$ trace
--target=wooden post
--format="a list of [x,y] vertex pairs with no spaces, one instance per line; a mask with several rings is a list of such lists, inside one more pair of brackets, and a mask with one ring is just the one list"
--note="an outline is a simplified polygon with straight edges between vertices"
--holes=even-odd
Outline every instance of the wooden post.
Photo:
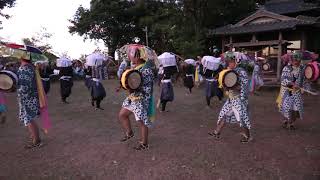
[[278,54],[277,69],[277,81],[280,82],[281,72],[281,68],[282,62],[281,64],[282,49],[282,42],[283,36],[282,38],[282,33],[280,30],[279,35],[278,41],[279,39],[278,48]]
[[301,33],[301,37],[300,50],[306,50],[306,36],[305,31],[302,31]]
[[231,35],[229,38],[229,51],[232,51],[233,45],[233,39]]
[[226,37],[222,36],[222,50],[221,48],[223,54],[224,51],[225,53],[225,38]]
[[254,33],[252,36],[251,42],[256,42],[256,35]]

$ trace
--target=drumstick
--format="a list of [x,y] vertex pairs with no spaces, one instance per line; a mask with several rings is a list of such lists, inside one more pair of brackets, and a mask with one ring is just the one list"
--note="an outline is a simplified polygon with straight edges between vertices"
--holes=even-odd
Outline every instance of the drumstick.
[[173,54],[177,57],[181,59],[182,60],[183,60],[185,59],[180,56],[176,54],[172,53]]
[[157,107],[156,105],[157,109],[159,109],[161,101],[160,98],[159,98],[157,102]]
[[303,88],[300,88],[301,90],[308,93],[312,95],[316,95],[314,96],[318,95],[318,93],[307,90]]
[[[158,99],[156,107],[158,108],[156,109],[159,109],[161,102],[161,94],[162,82],[161,83],[160,81],[160,86],[159,91],[160,89],[160,95]],[[161,80],[161,81],[164,79],[164,75]]]
[[[312,95],[318,95],[318,93],[307,90],[301,87],[298,87],[299,89]],[[293,91],[293,89],[292,88],[288,88],[288,89]]]

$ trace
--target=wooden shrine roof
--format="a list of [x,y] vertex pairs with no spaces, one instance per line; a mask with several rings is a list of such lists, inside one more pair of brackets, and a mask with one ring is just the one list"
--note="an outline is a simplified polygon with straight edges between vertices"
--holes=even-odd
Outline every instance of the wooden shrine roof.
[[295,28],[299,26],[312,26],[317,25],[314,27],[320,27],[320,18],[304,16],[299,16],[295,18],[282,15],[271,12],[263,9],[259,9],[258,11],[237,23],[233,25],[231,24],[211,30],[210,29],[209,35],[226,35],[241,34],[245,34],[271,31],[291,29]]

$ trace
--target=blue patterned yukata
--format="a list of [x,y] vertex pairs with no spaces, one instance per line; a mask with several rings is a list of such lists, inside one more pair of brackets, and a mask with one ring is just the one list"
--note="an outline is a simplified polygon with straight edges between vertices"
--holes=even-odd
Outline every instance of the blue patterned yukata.
[[249,129],[251,128],[251,124],[249,119],[248,108],[248,103],[249,85],[249,81],[247,73],[243,68],[239,67],[238,67],[233,70],[238,74],[238,83],[240,86],[240,90],[236,88],[238,87],[228,90],[227,89],[228,98],[224,105],[223,106],[219,114],[218,123],[223,120],[229,123],[240,123],[240,127],[244,127]]
[[18,77],[18,87],[17,92],[18,92],[19,114],[19,118],[22,123],[26,126],[37,117],[40,113],[40,108],[38,94],[37,88],[36,81],[35,69],[33,65],[29,64],[26,65],[22,66],[21,66],[18,71],[17,73]]
[[263,78],[262,80],[261,74],[261,70],[259,65],[257,64],[255,64],[254,67],[252,75],[251,84],[251,92],[254,92],[257,87],[260,87],[264,85]]
[[136,121],[143,121],[143,123],[147,126],[151,126],[151,122],[148,116],[148,111],[153,93],[154,72],[148,63],[145,64],[145,65],[138,69],[137,69],[142,75],[142,86],[140,90],[130,93],[130,94],[124,101],[122,107],[129,110],[130,111],[135,115]]
[[305,85],[304,70],[304,66],[302,65],[298,66],[300,67],[295,67],[291,65],[286,65],[283,69],[281,76],[281,81],[280,98],[278,103],[280,103],[279,106],[279,110],[285,118],[285,120],[291,120],[291,112],[294,111],[298,111],[300,116],[300,119],[302,119],[303,111],[303,101],[301,91],[300,89],[295,91],[289,88],[294,84],[298,85],[300,87],[304,87]]

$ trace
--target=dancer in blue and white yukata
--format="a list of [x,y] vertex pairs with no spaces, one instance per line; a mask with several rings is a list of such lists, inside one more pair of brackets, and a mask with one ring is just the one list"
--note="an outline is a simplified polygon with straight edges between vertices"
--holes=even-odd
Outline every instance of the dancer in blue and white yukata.
[[213,136],[218,139],[220,138],[220,133],[226,122],[229,123],[239,123],[242,130],[241,136],[242,135],[240,142],[244,143],[248,142],[252,140],[250,132],[251,124],[249,119],[248,108],[248,102],[249,82],[247,72],[242,68],[237,66],[236,59],[233,53],[229,52],[230,53],[225,53],[225,60],[227,64],[227,69],[233,70],[237,73],[238,77],[238,84],[236,87],[229,89],[230,88],[225,88],[226,93],[229,97],[223,106],[219,114],[217,126],[212,132],[209,132],[209,135]]
[[42,145],[38,126],[35,120],[40,114],[40,105],[37,86],[36,79],[36,72],[35,68],[30,59],[21,58],[21,65],[17,73],[18,79],[18,85],[17,89],[19,109],[19,119],[28,129],[32,138],[32,142],[29,142],[24,148],[30,148],[39,147]]
[[261,63],[260,61],[256,61],[254,64],[254,70],[253,68],[252,78],[250,84],[250,92],[254,94],[257,94],[256,91],[260,91],[259,90],[264,84],[262,76],[261,68],[260,67]]
[[142,85],[140,89],[132,92],[131,91],[129,95],[124,101],[122,107],[119,113],[119,119],[122,126],[125,131],[125,137],[120,142],[124,142],[130,139],[134,136],[129,118],[130,115],[133,114],[140,127],[141,140],[140,140],[138,145],[133,149],[140,150],[149,149],[148,138],[148,128],[152,125],[150,109],[154,109],[155,107],[153,101],[153,84],[155,75],[152,66],[148,60],[141,58],[141,53],[138,46],[138,48],[134,49],[129,52],[134,54],[133,57],[129,57],[131,64],[131,68],[133,67],[141,73],[142,77]]
[[277,99],[278,106],[279,110],[284,117],[282,127],[291,130],[295,129],[294,123],[297,118],[303,119],[303,101],[302,92],[301,88],[304,88],[306,84],[304,73],[305,66],[301,64],[301,60],[302,54],[301,52],[297,52],[292,55],[291,59],[292,61],[287,65],[283,68],[281,76],[281,86],[279,95]]

